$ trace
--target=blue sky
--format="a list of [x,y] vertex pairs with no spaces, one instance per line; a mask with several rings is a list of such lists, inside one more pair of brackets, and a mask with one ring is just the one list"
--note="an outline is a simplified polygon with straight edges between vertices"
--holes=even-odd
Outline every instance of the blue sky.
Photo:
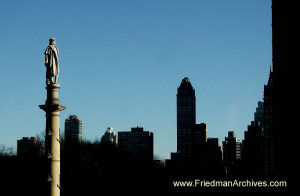
[[83,120],[84,139],[91,140],[100,139],[107,127],[111,126],[117,131],[125,131],[138,125],[154,132],[155,153],[165,158],[169,158],[171,152],[176,152],[176,91],[183,77],[189,77],[196,91],[197,123],[207,123],[209,137],[218,137],[220,145],[229,130],[234,130],[239,138],[243,140],[243,134],[253,117],[257,102],[261,100],[263,95],[263,86],[267,81],[272,57],[271,0],[156,0],[148,1],[144,0],[78,1],[29,1],[8,1],[0,3],[0,65],[1,91],[0,102],[2,110],[0,114],[0,144],[16,147],[16,141],[24,136],[32,136],[43,133],[45,125],[45,113],[37,106],[43,104],[46,98],[45,82],[44,51],[48,44],[48,40],[52,35],[56,38],[60,58],[61,72],[59,80],[61,87],[61,103],[68,108],[61,113],[61,128],[64,129],[64,120],[71,114],[76,114]]

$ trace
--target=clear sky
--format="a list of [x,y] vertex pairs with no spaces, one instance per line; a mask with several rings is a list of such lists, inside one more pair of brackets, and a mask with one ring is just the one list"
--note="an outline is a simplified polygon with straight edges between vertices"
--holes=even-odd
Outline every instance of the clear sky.
[[0,101],[1,106],[0,119],[0,144],[16,147],[17,139],[41,134],[45,128],[45,113],[37,106],[44,103],[46,98],[44,55],[50,36],[55,36],[59,53],[61,69],[59,81],[61,86],[60,97],[61,103],[68,108],[61,113],[61,128],[64,129],[64,120],[71,114],[76,114],[82,119],[85,139],[93,141],[101,138],[109,125],[117,131],[129,131],[131,127],[141,126],[154,132],[154,153],[168,159],[171,152],[176,152],[176,98],[177,88],[184,77],[188,77],[196,91],[197,123],[207,123],[209,137],[218,137],[220,145],[229,130],[234,130],[239,139],[243,139],[243,134],[253,117],[257,103],[263,96],[263,85],[267,82],[272,56],[271,0],[105,0],[31,1],[13,1],[0,1],[0,68],[1,88]]

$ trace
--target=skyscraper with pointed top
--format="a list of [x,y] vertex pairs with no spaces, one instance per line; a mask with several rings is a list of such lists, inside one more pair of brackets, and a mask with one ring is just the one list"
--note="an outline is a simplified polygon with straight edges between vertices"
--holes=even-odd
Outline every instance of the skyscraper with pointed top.
[[177,153],[184,157],[191,157],[193,148],[194,140],[193,128],[196,123],[196,102],[195,91],[189,79],[190,78],[185,77],[181,82],[177,92]]

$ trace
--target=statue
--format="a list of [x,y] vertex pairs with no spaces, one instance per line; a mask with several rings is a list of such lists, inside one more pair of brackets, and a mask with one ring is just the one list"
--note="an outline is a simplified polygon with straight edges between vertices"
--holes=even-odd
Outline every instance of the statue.
[[[50,38],[49,41],[49,45],[46,49],[44,55],[45,53],[45,57],[46,75],[46,83],[47,85],[52,84],[57,84],[58,82],[58,78],[60,70],[59,71],[58,53],[59,52],[57,46],[56,48],[56,43],[55,38]],[[54,81],[53,79],[54,76]]]

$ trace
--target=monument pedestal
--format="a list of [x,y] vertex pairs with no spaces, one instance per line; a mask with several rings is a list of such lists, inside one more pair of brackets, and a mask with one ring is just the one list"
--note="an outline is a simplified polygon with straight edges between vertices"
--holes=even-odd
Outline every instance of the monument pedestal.
[[39,105],[40,108],[46,112],[46,125],[45,148],[45,153],[47,160],[48,179],[50,196],[60,196],[60,112],[66,108],[60,104],[59,99],[59,91],[60,87],[59,84],[50,84],[46,86],[47,92],[47,99],[44,105]]

